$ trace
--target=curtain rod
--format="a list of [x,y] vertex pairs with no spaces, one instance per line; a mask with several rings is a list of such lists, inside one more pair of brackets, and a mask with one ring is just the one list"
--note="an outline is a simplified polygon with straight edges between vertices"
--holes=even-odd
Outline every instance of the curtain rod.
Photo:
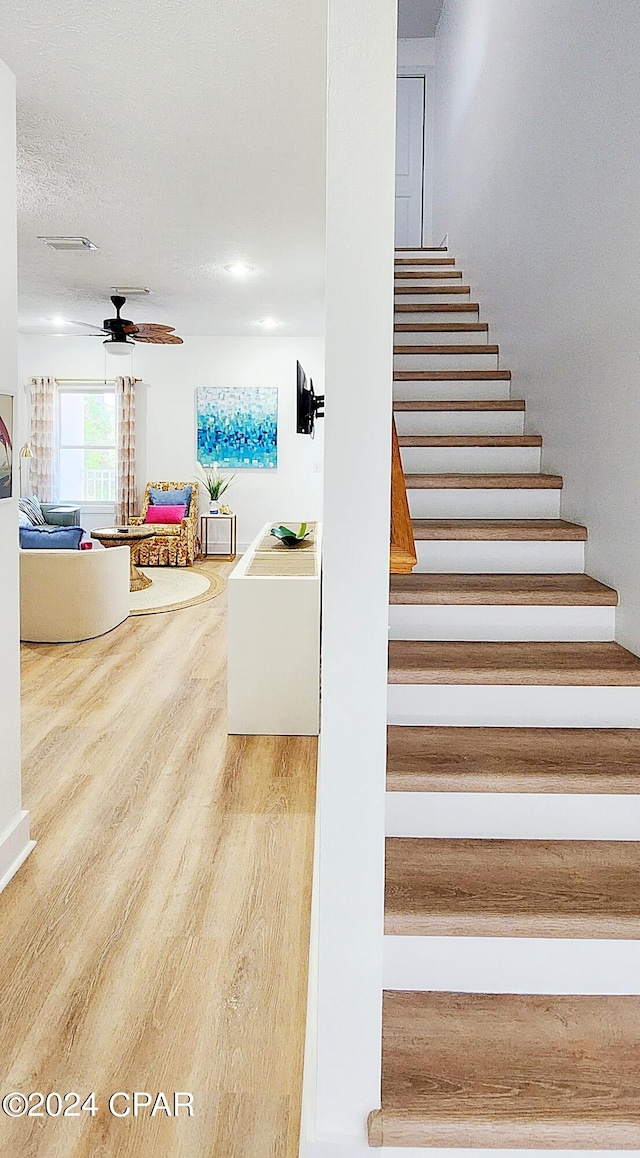
[[[110,383],[115,383],[115,378],[95,378],[83,377],[81,378],[55,378],[55,382],[66,383],[82,383],[86,382]],[[133,381],[137,383],[143,381],[143,379],[135,377]]]

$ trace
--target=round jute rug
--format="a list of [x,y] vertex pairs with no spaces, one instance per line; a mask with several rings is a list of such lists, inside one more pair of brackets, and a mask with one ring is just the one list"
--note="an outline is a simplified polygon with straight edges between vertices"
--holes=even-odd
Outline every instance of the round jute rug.
[[137,592],[130,592],[130,616],[168,612],[192,606],[214,598],[221,594],[226,588],[226,581],[224,577],[214,573],[201,571],[194,567],[189,568],[167,567],[140,567],[139,569],[152,580],[152,585],[144,590]]

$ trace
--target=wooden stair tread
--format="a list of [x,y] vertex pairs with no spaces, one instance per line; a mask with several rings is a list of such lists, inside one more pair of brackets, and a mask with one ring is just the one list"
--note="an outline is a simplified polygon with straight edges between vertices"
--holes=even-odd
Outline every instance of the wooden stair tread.
[[638,1097],[640,1042],[640,996],[583,996],[384,991],[381,1109],[369,1117],[370,1145],[518,1149],[640,1149],[640,1101]]
[[491,448],[512,447],[541,447],[543,438],[539,435],[465,435],[458,436],[450,435],[402,435],[398,439],[400,447],[487,447]]
[[421,265],[427,268],[434,266],[451,266],[455,265],[455,259],[451,257],[447,256],[445,257],[425,257],[411,258],[413,257],[396,258],[394,263],[396,268],[402,270],[405,266],[414,265]]
[[462,345],[449,344],[447,345],[409,346],[394,345],[393,353],[398,356],[417,355],[478,355],[482,354],[497,355],[499,351],[499,346],[486,344]]
[[640,730],[631,728],[615,729],[480,727],[410,727],[390,726],[387,731],[387,791],[432,792],[616,793],[635,794],[640,793]]
[[572,686],[640,686],[640,658],[614,642],[456,642],[397,640],[389,642],[389,684],[462,684]]
[[479,303],[400,303],[395,305],[395,312],[408,314],[421,312],[432,313],[445,312],[443,313],[456,312],[462,312],[475,313],[479,312]]
[[[430,278],[436,280],[451,278],[462,278],[462,271],[451,268],[444,269],[429,268],[415,271],[403,270],[394,270],[395,283],[405,280],[409,281],[419,279]],[[455,264],[452,260],[451,265]]]
[[414,332],[427,333],[451,333],[468,332],[472,333],[479,332],[487,332],[489,328],[488,323],[481,323],[396,323],[395,328],[396,333]]
[[385,934],[404,936],[443,936],[637,938],[640,934],[640,893],[636,885],[640,874],[640,844],[636,841],[387,838],[386,843],[385,895]]
[[525,411],[525,400],[512,399],[514,400],[456,400],[444,401],[440,400],[430,401],[393,401],[393,408],[394,412],[403,412],[478,411],[491,411],[502,412]]
[[[511,379],[511,371],[505,370],[459,370],[419,371],[401,371],[395,370],[393,376],[394,381],[477,381],[481,380],[506,381]],[[519,403],[517,409],[525,409],[524,401],[514,400]],[[416,404],[410,402],[408,405],[414,408]]]
[[405,474],[406,489],[562,489],[562,476],[540,474],[542,473],[518,474],[503,473],[499,474],[436,473],[416,474]]
[[459,573],[451,574],[415,573],[391,576],[389,602],[394,605],[412,604],[423,605],[581,606],[617,606],[618,592],[585,574],[505,574]]
[[470,519],[412,519],[414,539],[420,541],[432,540],[497,541],[587,541],[587,528],[561,519],[488,520]]
[[[470,286],[468,285],[425,286],[408,286],[399,287],[395,285],[395,294],[427,294],[466,294],[470,293]],[[455,276],[453,274],[444,276]]]

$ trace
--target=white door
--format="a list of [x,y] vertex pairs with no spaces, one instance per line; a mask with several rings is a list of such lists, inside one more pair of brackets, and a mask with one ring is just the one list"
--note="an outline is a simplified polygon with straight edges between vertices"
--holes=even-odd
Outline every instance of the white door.
[[422,246],[423,222],[424,138],[425,98],[425,78],[408,76],[397,78],[396,177],[396,194],[395,237],[396,247]]

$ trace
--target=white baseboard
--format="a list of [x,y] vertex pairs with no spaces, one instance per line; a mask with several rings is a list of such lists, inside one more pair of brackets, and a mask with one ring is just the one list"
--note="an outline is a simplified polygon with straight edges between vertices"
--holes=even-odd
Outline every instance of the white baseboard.
[[[345,1142],[308,1142],[301,1152],[301,1158],[369,1158],[376,1154],[383,1158],[433,1158],[477,1158],[481,1155],[497,1158],[530,1158],[534,1153],[549,1156],[549,1151],[501,1149],[485,1149],[393,1147],[373,1148],[361,1143]],[[612,1150],[603,1151],[589,1150],[553,1150],[553,1158],[595,1158],[599,1155],[605,1158],[628,1158],[630,1151]]]
[[5,888],[35,846],[36,842],[30,838],[30,815],[28,811],[22,811],[15,822],[0,836],[0,892]]
[[[411,1150],[385,1149],[371,1148],[365,1141],[353,1140],[325,1140],[303,1141],[300,1152],[300,1158],[370,1158],[375,1154],[393,1157],[395,1155],[411,1155]],[[426,1152],[420,1151],[421,1155]]]

